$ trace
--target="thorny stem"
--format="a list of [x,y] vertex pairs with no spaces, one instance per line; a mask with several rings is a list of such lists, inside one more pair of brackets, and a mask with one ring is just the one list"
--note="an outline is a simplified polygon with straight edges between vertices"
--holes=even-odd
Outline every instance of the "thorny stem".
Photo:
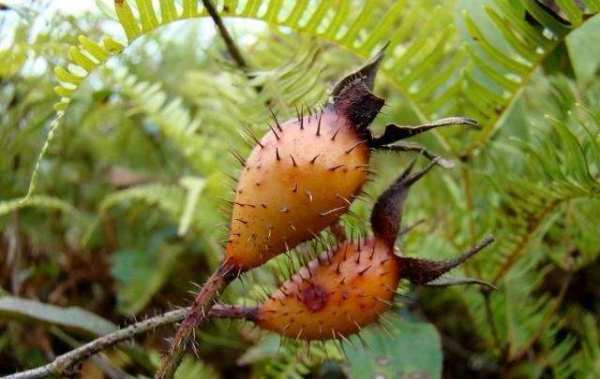
[[196,296],[184,320],[179,327],[173,340],[170,345],[168,353],[163,356],[160,367],[155,376],[155,379],[172,379],[183,358],[186,349],[192,341],[195,329],[204,323],[209,315],[209,311],[215,299],[221,290],[225,288],[235,277],[232,267],[225,261],[211,276],[202,287]]
[[210,0],[202,0],[203,4],[207,11],[210,16],[217,27],[225,43],[229,53],[239,68],[245,71],[248,69],[248,66],[240,51],[226,28],[221,18],[215,8],[212,4]]
[[[184,319],[191,308],[185,308],[168,312],[136,323],[100,337],[64,354],[57,357],[51,362],[43,366],[1,378],[2,379],[30,379],[45,378],[51,376],[65,377],[71,371],[76,364],[105,349],[132,338],[137,335],[151,331],[159,327],[175,323]],[[227,305],[215,305],[209,312],[210,317],[255,320],[257,309],[252,307],[243,307]]]

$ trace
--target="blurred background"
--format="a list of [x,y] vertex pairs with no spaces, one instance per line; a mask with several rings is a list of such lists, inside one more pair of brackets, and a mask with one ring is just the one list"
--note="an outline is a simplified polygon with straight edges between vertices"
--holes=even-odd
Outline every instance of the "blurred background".
[[[437,169],[414,188],[408,200],[406,222],[425,221],[397,244],[406,255],[441,259],[454,256],[487,234],[494,234],[498,242],[455,273],[488,280],[499,288],[489,293],[474,287],[427,289],[401,285],[397,309],[386,314],[384,324],[369,327],[347,341],[307,345],[282,339],[243,322],[213,321],[198,333],[198,356],[187,356],[177,378],[595,378],[600,377],[600,338],[598,331],[600,300],[600,20],[598,1],[430,0],[214,1],[248,66],[235,64],[200,1],[127,1],[115,9],[112,0],[33,1],[0,1],[0,376],[47,363],[60,354],[120,326],[189,303],[194,283],[201,283],[220,261],[227,230],[229,200],[240,165],[229,151],[249,154],[248,133],[265,133],[271,106],[282,120],[295,116],[295,108],[321,106],[334,82],[362,63],[387,41],[392,41],[374,92],[386,99],[386,106],[372,127],[376,135],[390,122],[409,125],[454,115],[470,116],[482,123],[482,131],[450,129],[419,136],[415,140],[456,163],[454,169]],[[172,328],[162,328],[82,363],[79,374],[86,378],[151,377]],[[376,153],[373,159],[374,179],[343,221],[348,233],[369,233],[368,216],[374,199],[416,155]],[[289,264],[285,255],[250,273],[223,293],[223,301],[248,305],[257,302],[273,289]]]

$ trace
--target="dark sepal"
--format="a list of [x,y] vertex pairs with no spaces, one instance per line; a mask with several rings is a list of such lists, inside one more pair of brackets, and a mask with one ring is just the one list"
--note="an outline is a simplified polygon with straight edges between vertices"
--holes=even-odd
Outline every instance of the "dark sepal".
[[436,284],[436,280],[449,271],[465,262],[494,241],[494,237],[488,236],[483,240],[468,251],[460,256],[454,259],[446,261],[435,261],[424,259],[405,257],[398,257],[401,263],[402,275],[413,283],[419,285]]
[[379,137],[373,139],[370,144],[371,147],[377,147],[390,144],[403,139],[411,137],[416,135],[436,128],[450,126],[465,126],[475,128],[480,128],[480,125],[475,120],[464,117],[448,117],[420,125],[412,126],[400,126],[393,124],[387,125],[383,134]]
[[369,90],[372,91],[374,87],[374,82],[381,62],[384,56],[384,52],[389,45],[389,40],[368,63],[359,69],[351,73],[338,82],[333,89],[331,94],[334,98],[339,95],[354,82],[356,81],[364,83]]
[[393,246],[399,233],[403,210],[403,206],[407,196],[409,188],[429,171],[436,163],[436,159],[428,164],[425,168],[418,172],[412,174],[410,173],[414,165],[414,161],[402,174],[378,199],[373,209],[371,216],[371,221],[372,229],[376,237],[380,238],[389,244],[389,246]]

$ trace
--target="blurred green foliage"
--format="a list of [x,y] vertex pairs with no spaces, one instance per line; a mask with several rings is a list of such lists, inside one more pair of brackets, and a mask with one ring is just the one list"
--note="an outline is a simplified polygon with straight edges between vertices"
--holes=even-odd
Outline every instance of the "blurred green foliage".
[[[398,301],[401,309],[348,341],[307,346],[259,331],[247,323],[215,321],[199,333],[199,357],[188,356],[177,377],[280,377],[448,377],[592,378],[600,376],[599,296],[600,242],[600,23],[598,1],[487,0],[483,1],[425,0],[215,1],[251,69],[246,73],[231,63],[220,38],[196,1],[127,1],[133,16],[103,0],[98,0],[99,11],[73,15],[50,11],[38,0],[0,10],[0,230],[0,342],[0,375],[40,365],[86,339],[77,330],[99,318],[108,325],[119,325],[187,303],[192,282],[202,282],[220,260],[228,220],[226,206],[238,168],[230,150],[245,155],[251,150],[250,133],[263,134],[273,108],[280,118],[293,117],[295,107],[322,106],[332,83],[390,39],[391,46],[375,90],[388,104],[373,126],[376,131],[389,122],[409,124],[451,115],[471,116],[482,122],[482,131],[446,130],[419,137],[420,142],[458,163],[453,170],[436,170],[410,193],[407,221],[426,220],[398,245],[408,255],[442,258],[453,256],[489,232],[496,236],[497,244],[465,266],[462,273],[493,282],[499,289],[489,294],[474,287],[438,290],[403,287]],[[368,216],[374,198],[413,157],[377,153],[373,160],[374,180],[343,222],[350,233],[366,232]],[[150,376],[169,329],[138,338],[138,348],[111,352],[105,356],[111,365],[134,376]],[[250,304],[260,300],[290,263],[283,256],[234,283],[222,297],[230,303]],[[84,366],[85,375],[108,375],[96,368]],[[138,6],[150,6],[151,12],[138,13]]]

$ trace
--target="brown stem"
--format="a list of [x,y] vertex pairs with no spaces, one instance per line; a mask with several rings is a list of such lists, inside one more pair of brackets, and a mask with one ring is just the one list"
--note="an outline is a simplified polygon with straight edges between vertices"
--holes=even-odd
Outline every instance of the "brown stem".
[[247,70],[248,66],[237,46],[231,37],[222,20],[215,8],[212,4],[210,0],[202,0],[203,4],[207,11],[210,16],[217,27],[225,43],[229,53],[233,59],[240,68],[245,71]]
[[211,276],[202,287],[196,296],[192,305],[184,320],[179,327],[167,353],[162,359],[160,367],[155,376],[155,379],[172,379],[182,359],[186,349],[192,341],[195,329],[205,322],[208,317],[209,311],[219,292],[225,288],[235,277],[235,273],[232,267],[225,262]]
[[[191,308],[186,308],[165,313],[136,323],[100,337],[77,348],[57,357],[51,362],[43,366],[1,378],[2,379],[30,379],[45,378],[51,376],[65,377],[77,363],[86,359],[100,351],[132,338],[137,335],[154,330],[159,327],[182,321]],[[230,318],[252,320],[256,318],[257,309],[252,307],[241,307],[229,305],[215,305],[209,312],[210,317],[225,318]]]

